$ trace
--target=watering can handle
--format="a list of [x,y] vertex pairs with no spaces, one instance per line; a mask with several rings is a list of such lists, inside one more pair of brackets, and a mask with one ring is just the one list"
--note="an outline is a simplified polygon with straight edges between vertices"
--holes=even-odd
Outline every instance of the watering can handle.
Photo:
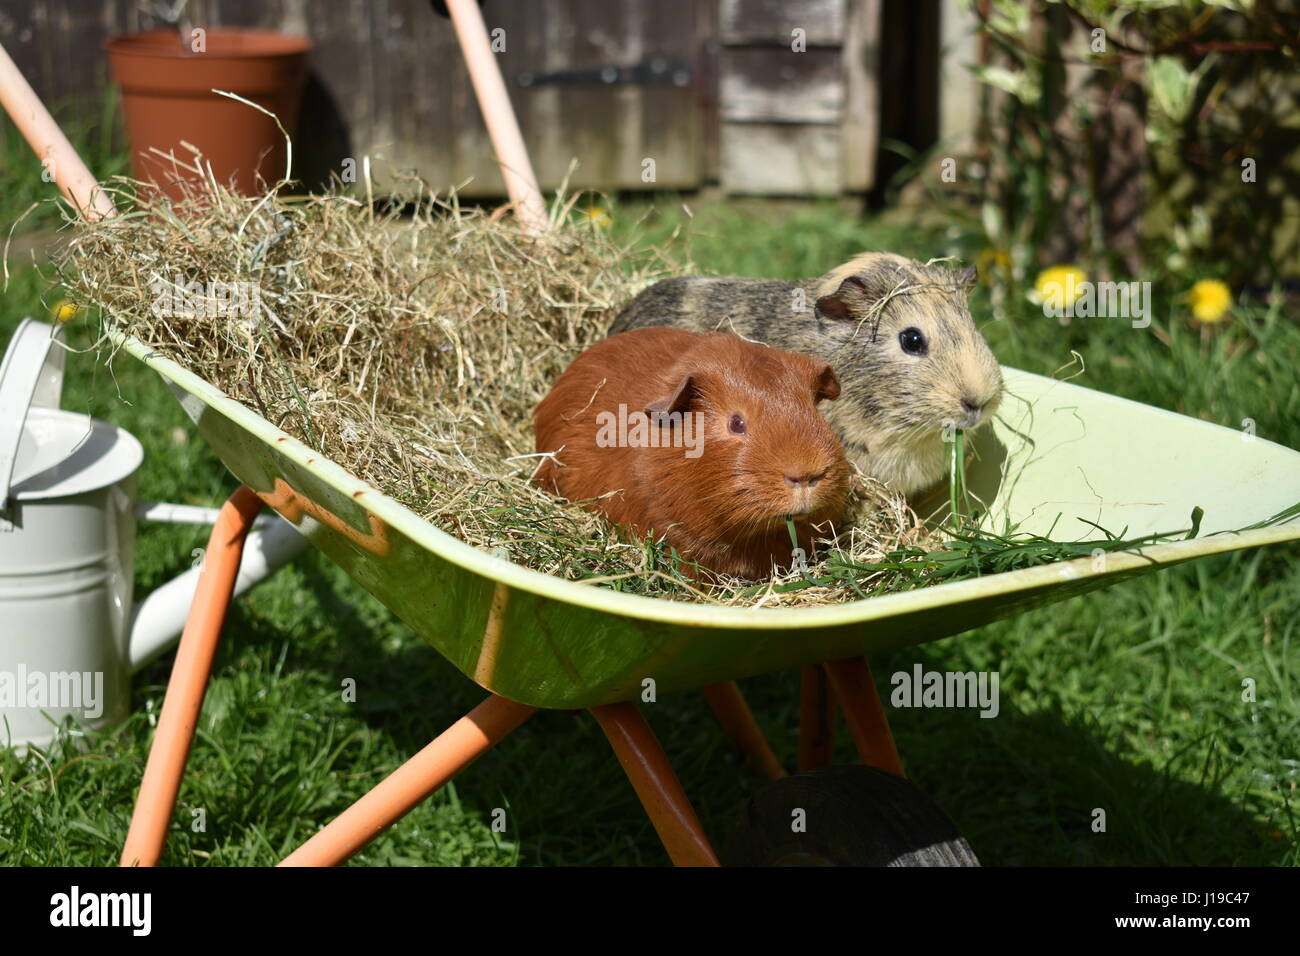
[[63,329],[26,317],[15,331],[0,367],[0,510],[8,509],[13,473],[29,407],[59,408],[66,351],[62,346]]

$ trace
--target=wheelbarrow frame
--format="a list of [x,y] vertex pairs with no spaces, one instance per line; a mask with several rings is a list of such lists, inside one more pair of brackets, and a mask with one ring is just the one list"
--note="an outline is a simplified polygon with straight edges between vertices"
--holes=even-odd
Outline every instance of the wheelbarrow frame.
[[[227,500],[211,533],[194,601],[176,656],[121,860],[123,866],[153,866],[160,859],[239,567],[244,541],[264,503],[264,498],[243,485]],[[281,862],[281,866],[329,866],[345,861],[529,718],[537,708],[492,694]],[[591,707],[674,865],[715,867],[719,861],[661,745],[634,703],[625,701]],[[829,765],[834,722],[833,699],[841,707],[856,748],[865,763],[903,776],[902,765],[868,665],[860,658],[805,667],[801,687],[800,771]],[[734,681],[723,681],[702,689],[724,731],[768,780],[787,773],[772,751]],[[504,602],[495,602],[489,617],[487,631],[500,630]]]

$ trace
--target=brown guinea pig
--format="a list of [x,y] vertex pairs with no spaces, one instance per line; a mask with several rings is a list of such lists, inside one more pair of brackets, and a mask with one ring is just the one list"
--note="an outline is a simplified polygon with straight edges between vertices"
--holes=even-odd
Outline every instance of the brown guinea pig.
[[820,400],[837,398],[841,387],[832,368],[823,360],[753,344],[731,334],[701,334],[673,328],[646,328],[619,334],[592,345],[573,361],[535,411],[536,451],[548,454],[532,479],[541,487],[573,501],[591,501],[588,507],[638,534],[654,531],[690,561],[716,572],[752,579],[770,576],[772,566],[789,566],[794,558],[785,516],[793,516],[800,549],[811,551],[812,525],[839,519],[848,498],[850,470],[841,445],[815,407]]

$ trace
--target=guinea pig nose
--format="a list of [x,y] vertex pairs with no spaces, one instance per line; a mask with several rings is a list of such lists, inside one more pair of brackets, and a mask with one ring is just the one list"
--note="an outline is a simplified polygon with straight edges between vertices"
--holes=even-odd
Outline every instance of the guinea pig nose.
[[808,473],[792,475],[789,474],[785,475],[785,482],[792,487],[796,488],[804,486],[811,487],[816,486],[821,479],[825,477],[826,470],[816,473]]
[[963,409],[969,413],[978,413],[982,407],[982,403],[977,402],[968,397],[963,397],[962,401]]

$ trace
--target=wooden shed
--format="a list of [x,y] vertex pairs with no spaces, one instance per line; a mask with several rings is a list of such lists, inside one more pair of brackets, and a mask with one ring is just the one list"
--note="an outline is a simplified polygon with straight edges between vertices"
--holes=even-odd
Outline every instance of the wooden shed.
[[[538,0],[485,0],[484,14],[540,180],[548,190],[562,183],[608,190],[690,190],[716,184],[729,193],[807,196],[867,191],[876,181],[881,134],[907,137],[889,126],[939,113],[933,83],[901,82],[887,112],[880,107],[882,75],[937,73],[937,49],[905,48],[917,32],[940,35],[920,22],[939,17],[939,3],[888,0]],[[450,25],[423,0],[190,0],[187,16],[194,25],[261,27],[309,34],[316,45],[297,147],[300,174],[310,183],[323,181],[347,159],[374,156],[379,170],[414,170],[436,186],[461,184],[468,195],[499,195],[502,187]],[[92,117],[99,115],[108,80],[101,44],[112,33],[162,26],[156,14],[166,4],[121,0],[0,0],[0,37],[44,99]]]

